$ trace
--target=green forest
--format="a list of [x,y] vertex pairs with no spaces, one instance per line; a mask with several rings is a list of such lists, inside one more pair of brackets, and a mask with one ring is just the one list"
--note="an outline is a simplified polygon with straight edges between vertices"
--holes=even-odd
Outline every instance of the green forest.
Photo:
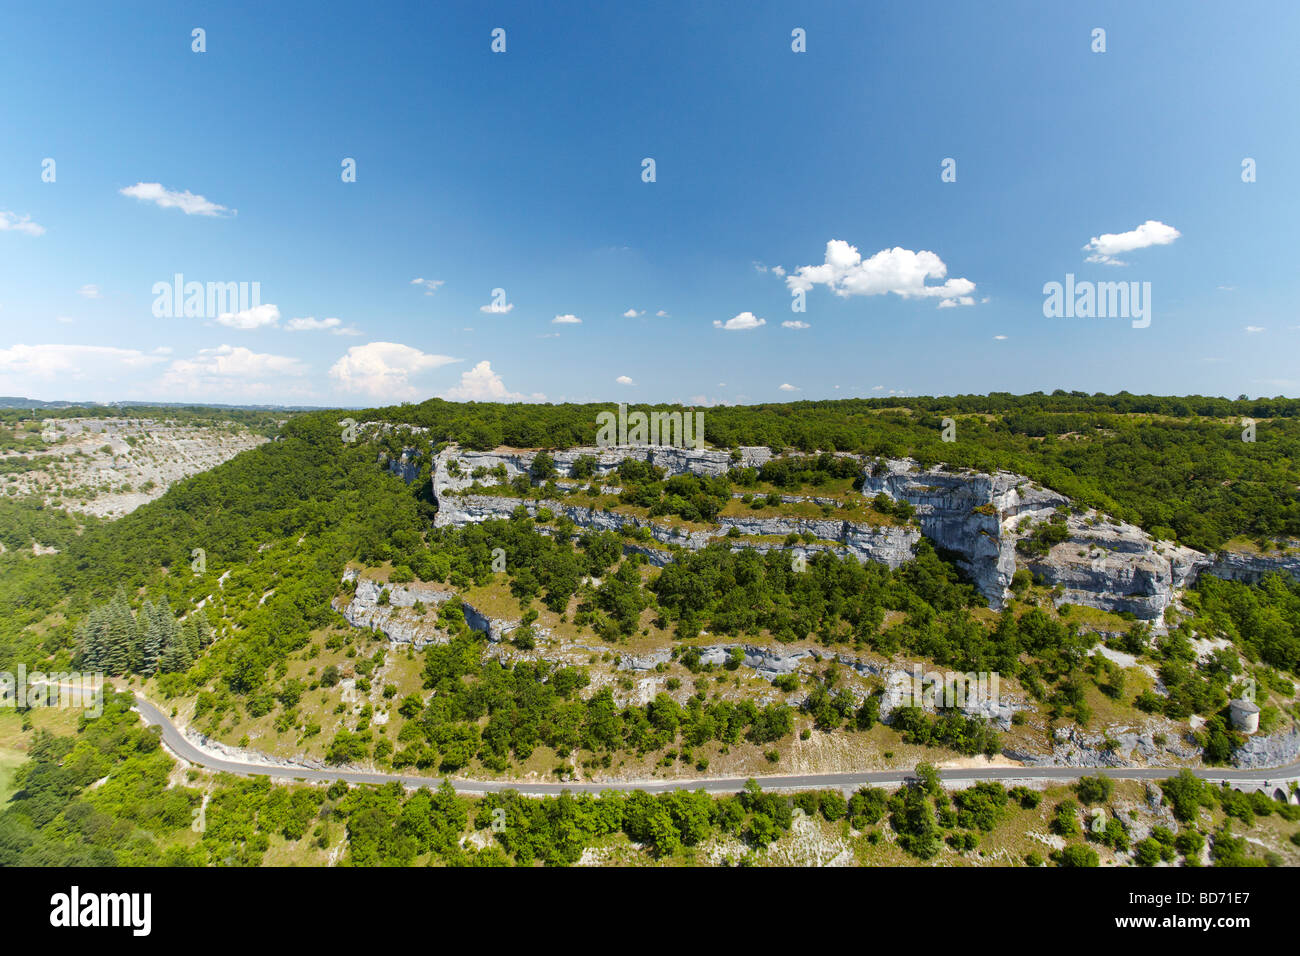
[[[1169,694],[1135,694],[1106,659],[1086,655],[1097,639],[1068,617],[1025,606],[993,614],[955,565],[922,541],[915,560],[897,569],[817,553],[796,573],[786,555],[708,546],[653,572],[614,533],[583,533],[548,514],[435,531],[427,470],[409,486],[386,471],[382,458],[418,441],[401,427],[359,442],[343,441],[339,413],[306,412],[263,423],[275,440],[171,487],[164,496],[111,523],[0,500],[0,665],[156,676],[166,695],[202,697],[206,706],[291,716],[302,689],[283,679],[283,663],[339,617],[330,605],[348,563],[391,566],[394,580],[442,582],[460,590],[493,581],[493,549],[510,553],[509,589],[514,599],[559,613],[578,598],[575,620],[615,649],[634,636],[646,611],[674,636],[673,658],[698,674],[698,635],[743,639],[765,631],[781,643],[811,640],[828,648],[917,656],[960,671],[991,671],[1014,677],[1053,721],[1088,724],[1090,691],[1177,720],[1199,713],[1207,762],[1228,762],[1241,740],[1225,722],[1227,700],[1246,677],[1289,697],[1300,665],[1300,583],[1278,575],[1252,586],[1206,578],[1187,596],[1188,616],[1159,639],[1134,626],[1109,643],[1153,662]],[[195,843],[166,838],[189,830],[197,791],[165,786],[170,760],[130,714],[122,696],[70,737],[39,736],[20,772],[18,795],[0,814],[0,862],[257,863],[265,834],[329,842],[331,826],[346,831],[352,863],[408,862],[431,853],[444,863],[571,863],[598,835],[619,832],[668,856],[717,831],[761,847],[789,828],[790,801],[755,792],[723,800],[687,794],[466,801],[445,790],[408,795],[392,788],[285,788],[258,781],[224,781],[207,812],[220,822]],[[734,480],[796,488],[852,478],[844,459],[812,454],[838,450],[1016,471],[1166,537],[1211,550],[1243,534],[1263,543],[1300,532],[1300,402],[1059,394],[810,403],[705,410],[706,434],[718,447],[758,444],[803,453]],[[396,701],[408,721],[395,742],[374,736],[365,718],[328,729],[331,763],[367,761],[450,774],[472,765],[504,773],[542,745],[601,769],[620,753],[670,753],[688,763],[705,743],[765,745],[792,733],[795,714],[786,704],[732,703],[699,691],[682,704],[663,694],[646,704],[618,706],[607,688],[590,695],[587,669],[491,659],[453,600],[438,610],[451,642],[423,650],[425,698]],[[417,443],[557,448],[593,441],[595,407],[451,404],[435,401],[350,415],[429,428]],[[858,794],[842,812],[834,796],[818,795],[809,810],[888,825],[923,860],[938,842],[975,847],[981,827],[944,824],[994,810],[950,806],[920,785],[881,797]],[[692,520],[716,514],[733,484],[725,479],[669,479],[631,466],[619,476],[629,503]],[[889,721],[904,742],[972,755],[998,753],[998,732],[978,718],[899,707]],[[878,697],[859,701],[843,690],[833,664],[805,677],[804,713],[820,732],[864,733],[880,722]],[[536,841],[513,829],[481,850],[460,847],[461,830],[488,827],[496,809],[538,817]],[[1193,633],[1224,634],[1248,662],[1244,670],[1231,652],[1197,666]],[[439,800],[448,821],[466,820],[454,833],[430,831],[428,807]],[[977,797],[1001,812],[1017,799],[989,791]],[[1256,442],[1241,441],[1242,417],[1257,419]],[[944,417],[956,419],[957,442],[939,439]],[[112,766],[114,785],[88,790]],[[32,541],[58,548],[55,554],[31,554]],[[1034,585],[1017,576],[1018,596]]]

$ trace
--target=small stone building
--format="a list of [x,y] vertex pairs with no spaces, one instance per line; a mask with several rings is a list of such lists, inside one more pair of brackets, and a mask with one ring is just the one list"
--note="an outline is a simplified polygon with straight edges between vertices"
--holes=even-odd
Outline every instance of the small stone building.
[[1259,707],[1252,701],[1244,699],[1235,699],[1230,702],[1230,717],[1233,728],[1248,735],[1257,733],[1259,724]]

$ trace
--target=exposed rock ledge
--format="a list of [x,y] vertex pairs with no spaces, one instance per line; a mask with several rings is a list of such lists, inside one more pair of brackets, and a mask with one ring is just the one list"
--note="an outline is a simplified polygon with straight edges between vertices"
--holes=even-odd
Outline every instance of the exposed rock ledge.
[[[474,483],[473,469],[504,466],[508,480],[528,472],[537,452],[503,449],[487,452],[465,451],[451,445],[435,458],[431,484],[440,508],[434,523],[453,526],[506,517],[522,503],[533,514],[541,505],[585,528],[616,531],[645,526],[658,543],[699,549],[733,526],[746,535],[784,535],[807,532],[840,545],[796,546],[805,551],[827,550],[896,567],[912,557],[920,533],[953,554],[994,609],[1004,606],[1015,570],[1024,567],[1058,590],[1057,602],[1083,605],[1115,612],[1127,612],[1160,628],[1169,605],[1202,572],[1250,582],[1273,570],[1287,572],[1300,579],[1300,552],[1252,555],[1222,552],[1213,556],[1167,542],[1158,542],[1135,525],[1111,520],[1093,510],[1074,507],[1068,498],[1011,472],[989,474],[940,466],[923,469],[912,459],[868,460],[863,470],[862,491],[867,498],[879,494],[913,504],[921,528],[878,526],[833,519],[720,518],[718,532],[686,531],[627,516],[554,501],[536,502],[501,496],[456,494]],[[768,448],[742,447],[734,457],[726,451],[628,446],[615,448],[576,448],[552,453],[559,476],[570,477],[574,460],[585,454],[595,459],[597,475],[608,475],[626,458],[648,460],[669,473],[724,474],[730,467],[760,465],[772,456]],[[1060,509],[1066,510],[1066,538],[1041,556],[1026,557],[1017,553],[1017,543]],[[773,550],[785,545],[748,542],[731,546]]]

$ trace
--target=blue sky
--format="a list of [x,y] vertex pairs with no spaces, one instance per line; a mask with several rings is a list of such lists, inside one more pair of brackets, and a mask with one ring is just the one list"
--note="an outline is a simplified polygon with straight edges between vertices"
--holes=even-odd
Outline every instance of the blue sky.
[[[59,399],[371,405],[431,397],[718,402],[1062,389],[1299,396],[1300,131],[1295,120],[1300,6],[1190,3],[661,3],[644,12],[619,4],[200,4],[46,3],[9,8],[0,40],[0,394]],[[1078,280],[1150,283],[1150,326],[1135,329],[1126,317],[1045,318],[1043,286],[1070,274]],[[153,287],[179,273],[192,282],[259,282],[261,308],[190,317],[155,317]],[[510,311],[484,312],[499,287]],[[192,52],[192,29],[205,29],[206,53]],[[956,159],[956,182],[941,181],[943,159]],[[806,53],[791,50],[793,29],[806,30]],[[356,182],[341,181],[341,162],[356,160]],[[1241,181],[1244,158],[1256,160],[1256,182]],[[505,53],[490,50],[496,27],[505,29]],[[1105,29],[1105,53],[1092,52],[1094,28]],[[643,158],[655,159],[655,182],[642,181]],[[804,288],[806,312],[791,311],[795,289]],[[42,181],[43,160],[54,159],[55,181]]]

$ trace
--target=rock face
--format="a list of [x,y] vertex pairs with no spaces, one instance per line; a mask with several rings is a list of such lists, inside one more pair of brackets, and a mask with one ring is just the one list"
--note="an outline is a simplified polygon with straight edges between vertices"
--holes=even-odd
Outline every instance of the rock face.
[[1282,552],[1249,553],[1222,551],[1207,559],[1199,571],[1222,578],[1253,584],[1270,573],[1281,572],[1300,580],[1300,542],[1291,542],[1289,547]]
[[1105,521],[1093,511],[1067,517],[1068,539],[1054,547],[1044,558],[1027,560],[1026,566],[1049,583],[1062,586],[1064,590],[1059,602],[1085,605],[1111,611],[1133,613],[1137,618],[1161,624],[1165,611],[1206,559],[1200,552],[1165,542],[1157,542],[1135,525]]
[[1292,725],[1289,729],[1265,736],[1253,736],[1233,754],[1234,766],[1245,769],[1263,768],[1286,765],[1300,757],[1300,725]]
[[896,501],[906,501],[915,506],[922,532],[939,547],[958,555],[958,562],[994,608],[1002,607],[1016,566],[1015,537],[1007,531],[1023,515],[1049,514],[1068,499],[1051,492],[1034,488],[1027,479],[1010,473],[984,474],[966,471],[952,472],[936,467],[923,470],[911,459],[877,461],[867,465],[863,477],[863,494],[870,497],[882,493]]
[[[705,476],[723,476],[731,467],[759,467],[773,456],[766,446],[740,447],[736,461],[725,451],[642,445],[629,445],[604,448],[592,446],[573,448],[549,453],[560,477],[572,477],[572,466],[580,456],[594,458],[594,475],[601,477],[612,474],[625,459],[647,461],[670,476],[689,473]],[[507,449],[476,451],[450,446],[438,455],[434,463],[433,490],[441,505],[443,493],[461,491],[474,483],[473,472],[481,468],[489,471],[504,465],[508,481],[529,471],[538,452]]]
[[[1285,571],[1300,580],[1300,548],[1267,554],[1224,553],[1211,557],[1189,548],[1158,541],[1134,525],[1111,520],[1093,510],[1074,507],[1067,497],[1039,486],[1024,476],[1007,472],[989,474],[940,466],[922,468],[912,459],[879,459],[865,463],[861,492],[868,498],[880,495],[914,505],[918,526],[882,526],[828,518],[719,517],[716,530],[688,530],[637,517],[555,501],[527,501],[507,496],[457,494],[474,483],[473,471],[503,466],[508,480],[528,472],[537,452],[500,449],[489,452],[462,451],[452,445],[435,458],[432,483],[440,508],[434,524],[455,526],[508,517],[521,504],[533,515],[542,506],[583,528],[621,532],[645,528],[657,544],[697,550],[722,537],[733,527],[742,535],[775,540],[733,542],[731,549],[792,550],[781,541],[790,533],[813,534],[820,542],[794,547],[807,553],[825,552],[898,567],[912,558],[921,535],[952,554],[993,608],[1005,606],[1013,574],[1022,567],[1059,592],[1055,601],[1129,613],[1160,628],[1166,610],[1201,572],[1251,582],[1272,571]],[[627,458],[649,461],[669,474],[721,475],[733,467],[760,465],[772,457],[769,448],[742,447],[735,458],[728,452],[647,446],[626,446],[615,448],[578,448],[552,453],[558,475],[570,478],[574,461],[583,454],[595,459],[597,475],[609,475]],[[1019,554],[1017,544],[1059,513],[1064,516],[1064,538],[1042,554]],[[649,547],[643,551],[659,567],[672,558],[661,549]]]
[[402,479],[408,485],[418,478],[421,465],[420,459],[421,453],[417,448],[404,448],[399,459],[387,458],[387,469]]
[[[1108,521],[1095,511],[1072,508],[1068,498],[1037,486],[1024,476],[1002,472],[991,475],[970,471],[948,471],[939,466],[922,470],[912,460],[887,460],[868,465],[864,475],[864,495],[882,494],[914,504],[923,532],[939,546],[957,554],[959,565],[972,577],[993,608],[1004,604],[1012,575],[1021,564],[1048,584],[1062,587],[1058,603],[1079,604],[1117,612],[1126,612],[1159,625],[1166,609],[1206,561],[1205,555],[1188,548],[1158,542],[1135,525]],[[1021,558],[1015,546],[1040,522],[1069,507],[1065,522],[1067,537],[1041,557]]]
[[[506,496],[456,494],[474,483],[473,469],[504,466],[509,480],[528,472],[536,452],[465,452],[449,447],[434,460],[433,489],[439,503],[435,526],[458,526],[508,517],[521,503],[532,516],[542,507],[582,528],[619,532],[645,528],[656,543],[697,550],[722,537],[734,526],[741,535],[785,537],[791,533],[809,533],[824,541],[838,542],[839,546],[816,544],[799,546],[809,553],[825,551],[866,561],[877,561],[896,567],[912,559],[922,532],[913,527],[878,526],[832,518],[793,518],[721,517],[716,520],[717,530],[702,531],[664,525],[653,520],[551,500],[528,501]],[[628,446],[615,449],[579,448],[553,453],[559,476],[570,477],[573,463],[582,454],[597,459],[597,474],[610,474],[626,458],[646,460],[672,474],[722,475],[732,467],[758,466],[771,457],[768,448],[741,448],[738,462],[725,452],[640,446]],[[760,551],[787,550],[781,543],[749,543],[732,545],[733,552],[750,546]],[[654,565],[661,566],[671,557],[651,547],[644,552]],[[459,473],[451,474],[453,460]]]
[[423,617],[412,609],[417,602],[433,608],[451,598],[452,592],[428,584],[387,585],[388,603],[380,605],[380,596],[385,588],[373,580],[359,579],[355,570],[350,569],[344,572],[343,581],[356,581],[356,588],[349,602],[340,608],[341,599],[336,599],[334,605],[352,626],[381,630],[393,643],[409,643],[419,648],[431,643],[445,641],[445,635],[436,627],[435,616]]
[[116,519],[163,495],[174,482],[218,466],[245,451],[259,446],[269,439],[235,422],[209,422],[187,423],[173,420],[76,418],[46,420],[42,434],[46,447],[33,451],[0,452],[0,461],[9,464],[7,494],[39,497],[47,506]]
[[1191,741],[1170,739],[1163,746],[1155,743],[1155,732],[1140,732],[1127,728],[1114,728],[1106,734],[1091,734],[1074,727],[1062,727],[1056,729],[1052,753],[1047,755],[1008,749],[1005,754],[1030,766],[1108,767],[1114,768],[1140,766],[1148,764],[1167,765],[1170,757],[1191,763],[1199,760],[1200,750]]

